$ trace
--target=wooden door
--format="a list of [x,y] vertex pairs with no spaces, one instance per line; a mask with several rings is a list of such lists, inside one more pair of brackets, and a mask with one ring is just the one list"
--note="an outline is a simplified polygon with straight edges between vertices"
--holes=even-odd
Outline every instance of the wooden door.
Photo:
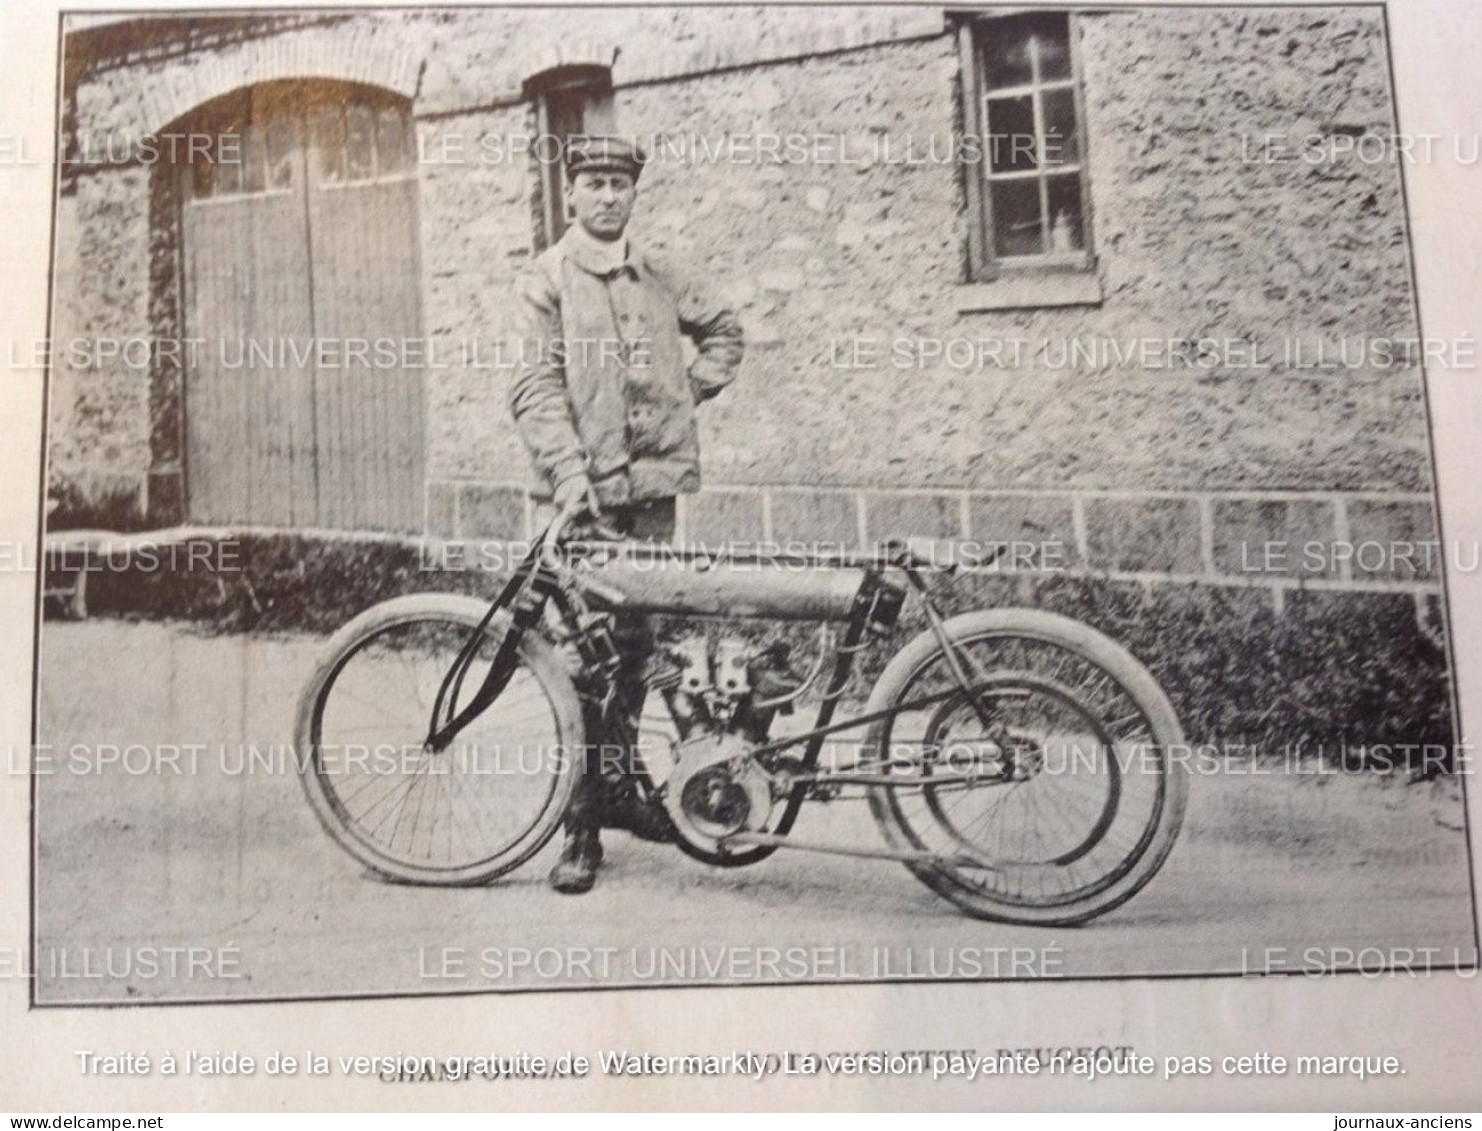
[[206,117],[218,142],[211,155],[200,155],[182,172],[182,238],[186,334],[200,343],[190,351],[185,393],[187,510],[195,522],[412,531],[421,525],[423,488],[423,391],[417,351],[421,333],[416,231],[416,187],[409,119],[404,102],[340,84],[284,84],[255,88],[209,109]]

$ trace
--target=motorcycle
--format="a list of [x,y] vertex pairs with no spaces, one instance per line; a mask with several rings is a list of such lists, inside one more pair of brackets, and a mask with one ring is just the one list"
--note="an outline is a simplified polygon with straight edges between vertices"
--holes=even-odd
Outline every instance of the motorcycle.
[[[296,732],[307,799],[331,838],[375,874],[413,884],[477,885],[503,877],[531,859],[559,829],[593,742],[621,763],[643,803],[664,811],[680,850],[710,866],[753,866],[783,848],[899,862],[931,890],[979,919],[1050,927],[1085,923],[1125,903],[1151,881],[1173,848],[1187,803],[1187,769],[1173,755],[1184,745],[1179,719],[1155,677],[1123,646],[1074,619],[1035,609],[993,607],[946,617],[934,586],[955,571],[947,546],[915,540],[888,543],[875,552],[787,562],[726,560],[639,545],[574,543],[566,534],[577,514],[568,510],[539,535],[492,602],[447,592],[406,596],[375,605],[336,632],[300,700]],[[641,737],[612,632],[615,616],[633,613],[733,624],[742,616],[821,624],[818,658],[805,676],[793,671],[786,642],[760,646],[713,631],[657,650],[642,681],[667,717],[666,737],[652,743]],[[805,805],[865,799],[884,844],[854,845],[803,838],[794,831]],[[860,712],[837,719],[861,653],[890,639],[910,596],[917,598],[928,626],[889,658]],[[805,703],[817,703],[811,728],[775,734],[777,717]],[[860,733],[847,758],[820,757],[842,734]]]

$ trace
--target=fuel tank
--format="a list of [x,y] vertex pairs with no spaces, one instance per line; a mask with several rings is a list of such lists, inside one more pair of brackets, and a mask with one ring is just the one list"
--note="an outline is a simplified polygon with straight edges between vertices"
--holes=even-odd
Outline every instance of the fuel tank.
[[806,620],[846,620],[866,577],[863,569],[792,562],[731,560],[716,562],[669,557],[614,556],[604,561],[587,561],[576,573],[597,583],[591,595],[602,600],[601,588],[610,587],[623,595],[622,607],[634,611],[675,615],[716,616]]

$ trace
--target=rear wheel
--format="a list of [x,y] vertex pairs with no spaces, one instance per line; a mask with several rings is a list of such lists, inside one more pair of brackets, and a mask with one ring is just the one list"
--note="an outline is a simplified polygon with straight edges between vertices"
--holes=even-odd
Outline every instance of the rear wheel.
[[[531,632],[518,644],[516,669],[495,701],[463,730],[447,748],[433,753],[425,744],[437,689],[487,609],[479,599],[448,594],[425,594],[388,601],[361,614],[337,633],[303,694],[298,712],[297,749],[306,796],[329,835],[355,858],[380,874],[404,882],[447,885],[481,884],[512,870],[538,852],[559,826],[580,773],[583,732],[579,700],[563,662],[547,642]],[[455,712],[471,700],[509,626],[508,618],[496,617],[482,634],[473,663],[457,692]]]
[[977,918],[1028,924],[1069,925],[1088,921],[1132,898],[1162,867],[1180,828],[1187,797],[1187,772],[1176,758],[1184,739],[1172,706],[1152,675],[1125,649],[1085,624],[1043,611],[1006,609],[972,612],[947,621],[946,630],[965,652],[982,683],[976,705],[960,690],[936,635],[924,631],[890,662],[873,692],[867,711],[897,710],[870,728],[865,755],[874,765],[911,781],[870,789],[871,809],[891,846],[924,855],[907,867],[932,889]]

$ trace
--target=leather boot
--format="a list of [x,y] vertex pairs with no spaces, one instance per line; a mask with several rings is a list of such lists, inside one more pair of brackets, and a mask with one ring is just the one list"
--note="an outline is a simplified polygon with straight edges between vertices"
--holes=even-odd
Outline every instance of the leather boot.
[[561,857],[549,873],[548,882],[555,891],[565,894],[582,894],[591,890],[595,883],[597,872],[603,860],[603,850],[600,842],[598,829],[594,827],[569,829]]

